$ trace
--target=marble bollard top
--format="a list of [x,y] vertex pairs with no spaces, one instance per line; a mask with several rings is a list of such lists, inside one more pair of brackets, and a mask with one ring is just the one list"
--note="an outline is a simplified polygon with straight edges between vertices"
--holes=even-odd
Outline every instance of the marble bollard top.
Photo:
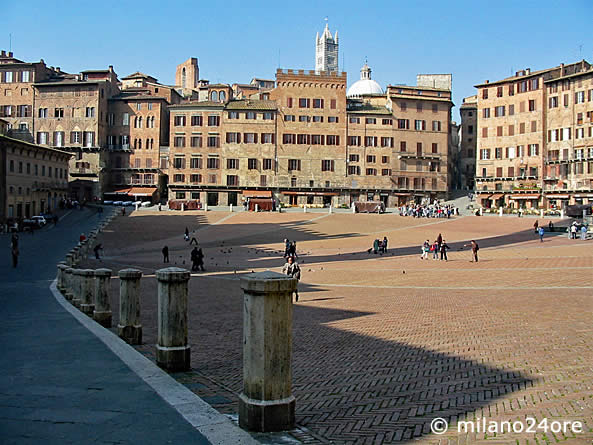
[[112,273],[112,271],[111,269],[103,268],[99,268],[101,269],[96,269],[94,272],[94,276],[97,277],[111,277]]
[[156,271],[156,276],[158,281],[173,282],[181,282],[189,280],[191,275],[189,271],[185,269],[174,267],[168,267]]
[[241,278],[241,287],[244,291],[257,293],[278,292],[291,292],[295,290],[297,286],[297,281],[296,279],[283,274],[271,271],[251,273],[246,275]]
[[139,269],[127,268],[129,269],[124,269],[120,270],[118,274],[121,280],[122,279],[138,279],[142,277],[142,271],[138,270]]

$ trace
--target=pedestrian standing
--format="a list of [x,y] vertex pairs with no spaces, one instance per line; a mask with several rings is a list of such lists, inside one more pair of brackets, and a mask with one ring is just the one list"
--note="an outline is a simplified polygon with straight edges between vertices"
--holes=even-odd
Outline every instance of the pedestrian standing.
[[581,228],[581,240],[586,240],[587,227],[583,224]]
[[283,267],[282,272],[283,273],[293,278],[296,278],[297,282],[297,288],[295,289],[296,301],[297,303],[299,298],[298,291],[298,281],[300,281],[301,276],[301,272],[300,268],[298,264],[293,257],[289,256],[286,263]]
[[573,222],[570,229],[571,235],[571,239],[576,239],[577,237],[577,230],[578,230],[576,222]]
[[420,258],[421,260],[426,259],[428,259],[428,253],[430,249],[430,245],[429,240],[427,240],[423,243],[422,250],[422,254]]
[[96,245],[93,250],[95,254],[95,258],[98,260],[100,259],[99,252],[102,248],[102,243],[101,245],[100,243]]
[[448,261],[447,253],[447,249],[451,248],[447,245],[445,240],[442,240],[442,242],[440,248],[440,260],[443,260]]
[[384,236],[383,241],[383,252],[386,253],[387,253],[388,244],[388,240],[386,236]]
[[544,233],[544,229],[543,227],[539,227],[538,232],[540,238],[540,242],[543,242]]
[[436,239],[432,245],[431,244],[430,251],[434,252],[433,253],[433,260],[438,260],[438,257],[440,248],[437,240]]
[[169,251],[168,246],[165,245],[162,250],[163,260],[164,263],[169,263]]
[[18,235],[14,234],[13,235],[11,239],[11,253],[13,268],[16,268],[18,264],[19,248],[19,240]]
[[478,255],[479,247],[476,241],[472,239],[471,244],[467,245],[468,244],[464,245],[464,247],[469,246],[471,246],[472,252],[472,260],[469,262],[478,262]]
[[539,228],[538,220],[536,220],[533,226],[534,227],[534,231],[537,235],[539,233],[538,226]]
[[373,243],[373,253],[376,254],[378,253],[379,245],[379,240],[377,239],[375,239]]
[[194,248],[191,252],[191,258],[192,266],[191,270],[193,271],[197,271],[198,269],[198,249],[199,248],[195,247]]

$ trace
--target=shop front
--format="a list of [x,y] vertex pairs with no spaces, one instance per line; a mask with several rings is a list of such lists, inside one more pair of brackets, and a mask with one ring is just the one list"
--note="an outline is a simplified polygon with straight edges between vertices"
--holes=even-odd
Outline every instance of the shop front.
[[510,199],[515,203],[513,208],[531,209],[535,209],[539,208],[539,202],[541,195],[539,194],[528,193],[526,194],[515,194],[511,195]]

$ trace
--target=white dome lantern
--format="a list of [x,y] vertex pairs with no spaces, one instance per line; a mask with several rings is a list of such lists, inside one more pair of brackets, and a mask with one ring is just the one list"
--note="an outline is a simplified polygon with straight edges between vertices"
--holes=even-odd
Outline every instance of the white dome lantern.
[[361,70],[361,74],[360,79],[350,86],[346,93],[347,98],[358,98],[366,95],[383,94],[383,90],[377,82],[371,79],[371,70],[369,66],[365,63]]

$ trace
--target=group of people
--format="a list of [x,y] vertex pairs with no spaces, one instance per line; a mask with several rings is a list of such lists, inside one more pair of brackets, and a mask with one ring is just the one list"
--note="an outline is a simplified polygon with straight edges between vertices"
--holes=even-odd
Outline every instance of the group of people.
[[296,260],[298,258],[296,250],[296,241],[291,241],[287,239],[284,239],[285,247],[284,258],[287,258],[292,257]]
[[579,231],[580,233],[580,239],[582,240],[586,240],[587,228],[587,226],[583,223],[579,229],[579,224],[575,221],[574,220],[569,229],[570,237],[570,239],[578,239],[579,237]]
[[372,248],[369,249],[368,252],[369,253],[373,252],[375,254],[379,253],[380,254],[386,253],[387,251],[388,244],[388,240],[386,236],[382,239],[384,240],[376,239],[374,240]]
[[446,242],[443,238],[440,232],[438,236],[431,244],[428,239],[423,243],[422,250],[422,254],[420,259],[429,259],[429,252],[433,253],[432,260],[439,260],[439,253],[440,255],[440,260],[448,261],[447,250],[450,249]]
[[459,215],[459,210],[455,207],[451,205],[441,205],[436,201],[432,204],[412,204],[401,206],[399,209],[400,216],[411,216],[417,218],[423,217],[430,218],[449,218],[453,215]]

